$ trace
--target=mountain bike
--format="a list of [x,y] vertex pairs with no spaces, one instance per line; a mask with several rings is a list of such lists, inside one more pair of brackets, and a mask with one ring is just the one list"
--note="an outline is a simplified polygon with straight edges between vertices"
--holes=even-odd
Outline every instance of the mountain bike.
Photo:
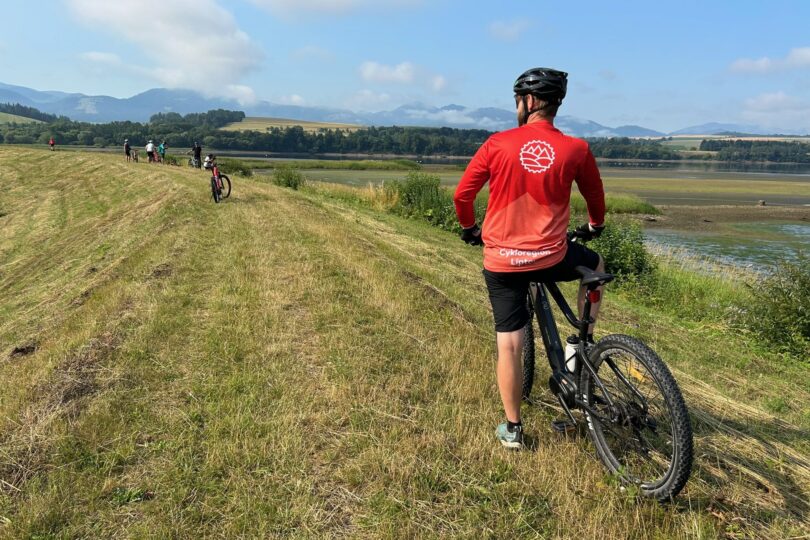
[[190,167],[195,168],[200,168],[200,160],[196,158],[193,157],[188,159],[187,165]]
[[[600,301],[601,287],[616,277],[580,266],[575,269],[582,276],[581,285],[587,288],[582,319],[577,319],[555,282],[531,283],[527,301],[531,317],[526,327],[523,355],[523,397],[528,400],[535,377],[535,337],[533,319],[537,322],[551,370],[549,385],[569,421],[554,426],[576,430],[579,423],[573,411],[580,411],[598,455],[609,471],[626,484],[636,485],[642,494],[663,501],[675,497],[685,485],[691,473],[693,457],[693,444],[691,424],[685,403],[677,383],[666,365],[652,349],[638,339],[625,335],[608,335],[591,344],[587,339],[592,303]],[[567,339],[564,350],[550,305],[549,296],[555,301],[568,323],[578,330],[578,336]],[[568,232],[569,239],[577,241],[576,232]]]
[[215,161],[212,161],[209,168],[212,172],[211,183],[212,195],[215,203],[219,203],[222,200],[229,197],[231,192],[231,182],[228,176],[221,173]]

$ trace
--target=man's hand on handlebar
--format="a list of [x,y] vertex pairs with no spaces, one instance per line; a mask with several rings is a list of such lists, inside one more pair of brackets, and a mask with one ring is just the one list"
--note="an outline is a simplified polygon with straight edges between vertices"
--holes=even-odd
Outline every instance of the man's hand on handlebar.
[[471,227],[463,229],[460,238],[465,242],[470,245],[483,245],[481,234],[481,228],[476,224]]
[[576,228],[572,231],[572,237],[581,239],[584,241],[589,241],[599,237],[604,229],[606,225],[593,225],[589,223],[586,223]]

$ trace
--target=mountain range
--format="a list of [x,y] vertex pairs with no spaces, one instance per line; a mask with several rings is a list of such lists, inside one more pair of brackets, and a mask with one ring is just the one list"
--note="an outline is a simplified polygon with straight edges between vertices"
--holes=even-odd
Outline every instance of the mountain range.
[[[10,102],[36,108],[47,113],[66,116],[74,120],[91,122],[130,121],[145,122],[154,114],[160,112],[174,112],[185,114],[216,109],[243,110],[247,116],[285,118],[306,121],[328,122],[383,126],[409,126],[474,128],[495,131],[516,127],[515,111],[496,108],[483,108],[473,109],[454,104],[441,107],[433,107],[418,103],[404,105],[390,111],[372,112],[357,112],[345,109],[276,104],[264,100],[245,106],[220,98],[209,98],[195,91],[176,89],[152,89],[128,98],[119,98],[52,91],[40,91],[25,87],[0,83],[0,103]],[[564,132],[578,137],[661,137],[671,135],[710,135],[723,133],[770,134],[775,131],[751,125],[711,123],[687,127],[670,133],[666,133],[634,125],[608,127],[589,120],[563,115],[556,118],[555,125]],[[801,134],[786,129],[782,134]]]

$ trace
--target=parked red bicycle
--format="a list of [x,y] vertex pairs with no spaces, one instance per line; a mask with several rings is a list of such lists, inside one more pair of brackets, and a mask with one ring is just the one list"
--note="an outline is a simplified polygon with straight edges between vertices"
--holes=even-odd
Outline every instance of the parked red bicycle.
[[212,153],[206,156],[203,164],[205,169],[212,171],[211,183],[212,195],[215,203],[219,203],[222,200],[229,197],[231,192],[231,182],[228,176],[221,173],[216,163],[216,158]]

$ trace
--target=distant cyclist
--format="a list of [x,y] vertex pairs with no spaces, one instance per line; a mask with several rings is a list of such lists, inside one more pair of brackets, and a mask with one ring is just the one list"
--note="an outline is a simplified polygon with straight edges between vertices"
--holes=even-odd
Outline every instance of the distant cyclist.
[[129,143],[128,139],[124,139],[124,150],[127,162],[130,162],[132,158],[131,153],[131,146]]
[[[580,278],[573,268],[580,265],[603,272],[604,263],[598,254],[580,244],[567,242],[571,185],[576,182],[587,203],[589,222],[576,229],[584,236],[597,237],[604,227],[605,207],[603,186],[595,160],[586,142],[564,134],[554,127],[553,121],[566,94],[567,73],[547,68],[533,68],[519,76],[513,87],[519,127],[492,135],[478,150],[468,166],[456,190],[454,200],[459,221],[463,229],[461,239],[476,246],[484,243],[484,275],[494,316],[498,355],[496,371],[499,390],[507,419],[497,427],[496,437],[507,448],[523,447],[523,429],[521,420],[522,374],[521,357],[525,326],[530,319],[526,304],[529,283],[533,281],[572,281]],[[478,227],[474,213],[474,199],[487,181],[490,192],[483,231]],[[585,289],[581,288],[578,307],[583,307]],[[596,318],[599,305],[594,303],[591,313]]]
[[148,162],[151,163],[151,162],[155,161],[155,152],[156,148],[152,140],[149,140],[145,148],[147,154]]
[[199,143],[195,141],[193,146],[191,150],[193,156],[195,167],[200,168],[201,166],[201,158],[202,148]]
[[164,163],[166,150],[167,146],[165,142],[166,141],[161,141],[161,142],[158,146],[157,151],[159,155],[161,164],[162,163]]
[[49,146],[51,151],[54,151],[55,149],[55,140],[53,136],[51,136],[49,140]]

